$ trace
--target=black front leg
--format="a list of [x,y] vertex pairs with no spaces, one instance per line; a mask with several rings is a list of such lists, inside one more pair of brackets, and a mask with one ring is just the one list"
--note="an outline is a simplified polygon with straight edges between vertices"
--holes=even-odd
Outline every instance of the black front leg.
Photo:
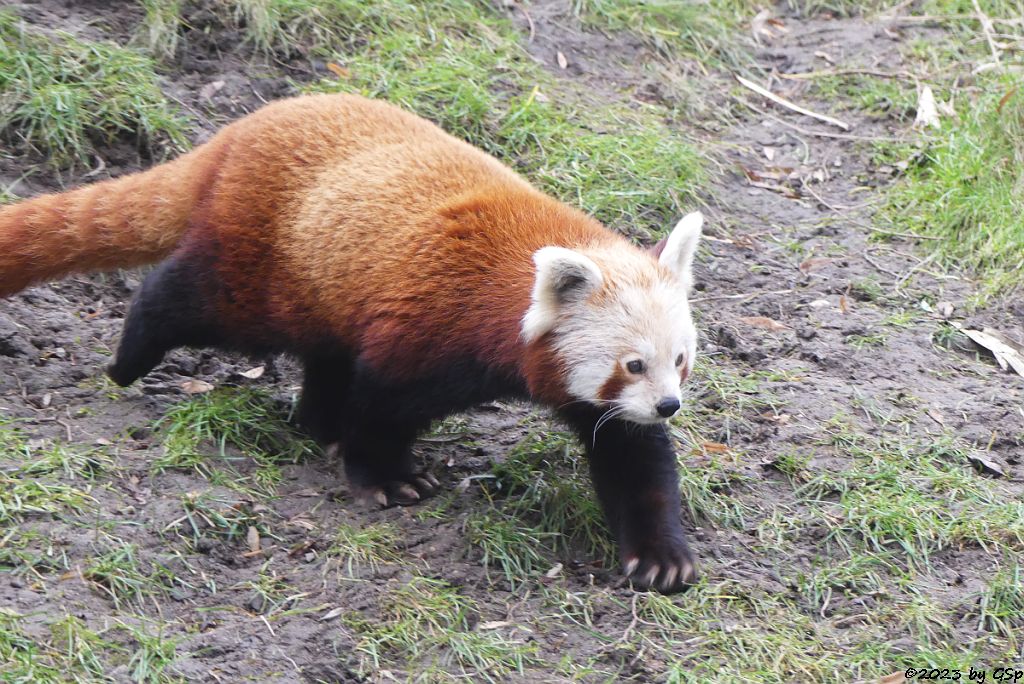
[[599,412],[582,411],[565,415],[586,446],[594,486],[611,529],[617,540],[624,572],[637,587],[657,589],[665,594],[682,590],[697,579],[695,558],[689,548],[680,521],[681,509],[676,456],[664,425],[644,426],[613,420],[602,423],[595,433],[595,426],[600,416]]

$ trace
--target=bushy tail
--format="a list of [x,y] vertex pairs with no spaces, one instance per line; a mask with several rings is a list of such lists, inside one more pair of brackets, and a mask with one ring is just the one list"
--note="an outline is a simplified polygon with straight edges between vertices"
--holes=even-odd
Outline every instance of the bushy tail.
[[158,261],[172,251],[189,225],[189,219],[206,186],[212,182],[219,160],[216,140],[188,154],[143,172],[92,184],[68,192],[43,195],[0,208],[0,297],[10,295],[34,283],[56,278],[70,273],[135,266]]

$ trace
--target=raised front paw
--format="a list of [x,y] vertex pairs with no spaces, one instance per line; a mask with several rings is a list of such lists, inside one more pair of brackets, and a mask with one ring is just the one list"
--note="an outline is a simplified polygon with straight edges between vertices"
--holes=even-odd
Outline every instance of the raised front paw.
[[684,538],[646,541],[638,544],[624,545],[623,560],[623,572],[635,588],[643,590],[653,589],[666,594],[682,591],[696,582],[699,576],[695,559]]
[[428,473],[415,474],[370,485],[358,485],[354,487],[356,494],[368,502],[385,508],[395,506],[403,506],[412,505],[435,494],[439,487],[439,482],[434,476]]

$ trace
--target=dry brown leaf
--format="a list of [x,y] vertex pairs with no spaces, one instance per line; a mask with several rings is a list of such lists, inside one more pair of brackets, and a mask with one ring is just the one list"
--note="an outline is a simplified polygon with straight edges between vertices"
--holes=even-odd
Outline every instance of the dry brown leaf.
[[740,317],[739,320],[744,323],[751,326],[768,330],[775,331],[788,330],[787,326],[770,318],[762,316],[755,316],[753,317]]
[[216,80],[206,84],[200,89],[199,94],[200,98],[208,100],[215,94],[224,87],[226,81],[220,80]]
[[987,327],[982,331],[964,328],[956,322],[952,324],[977,344],[992,353],[1000,367],[1005,370],[1011,368],[1020,375],[1024,377],[1024,347],[998,331]]
[[823,257],[813,257],[805,260],[799,265],[799,270],[806,274],[819,269],[833,262],[833,258]]
[[246,538],[248,547],[251,553],[258,553],[260,550],[260,535],[257,528],[254,526],[248,526]]
[[345,608],[341,606],[335,608],[320,616],[319,621],[324,622],[332,620],[337,618],[341,616],[344,612]]
[[245,371],[239,372],[239,376],[240,375],[249,379],[258,379],[264,374],[265,370],[265,366],[261,365],[250,369]]
[[726,453],[729,451],[729,447],[725,444],[714,442],[703,442],[701,445],[702,450],[706,453]]
[[902,670],[901,671],[890,674],[883,677],[878,680],[878,684],[895,684],[906,681],[906,672]]
[[342,80],[346,80],[350,78],[352,72],[348,68],[341,66],[334,62],[329,62],[325,67]]
[[841,295],[839,301],[839,309],[842,314],[847,314],[849,311],[848,299],[845,295]]
[[481,631],[485,631],[497,629],[508,626],[513,623],[507,621],[489,621],[478,624],[477,629]]
[[181,385],[182,390],[189,394],[199,394],[209,392],[214,389],[214,385],[199,379],[189,379],[182,382]]
[[557,56],[557,62],[560,69],[564,70],[568,67],[568,62],[566,57],[563,52],[557,51],[556,58]]
[[1000,99],[997,106],[997,111],[1000,115],[1004,107],[1008,100],[1018,91],[1018,87],[1014,86],[1003,95]]

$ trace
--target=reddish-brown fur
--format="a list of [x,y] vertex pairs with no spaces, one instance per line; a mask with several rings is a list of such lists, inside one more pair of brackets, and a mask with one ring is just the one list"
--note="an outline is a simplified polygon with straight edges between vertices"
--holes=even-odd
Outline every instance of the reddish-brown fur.
[[389,376],[412,378],[444,359],[469,356],[522,372],[538,400],[564,401],[564,390],[547,375],[554,370],[542,339],[526,350],[519,340],[520,321],[527,308],[533,277],[532,252],[546,245],[582,246],[625,241],[582,213],[543,195],[499,162],[426,121],[378,101],[337,95],[307,97],[277,102],[229,126],[194,152],[144,173],[22,202],[0,210],[0,294],[9,294],[35,282],[70,272],[133,265],[160,260],[180,242],[184,251],[212,254],[220,283],[214,316],[237,334],[251,339],[288,340],[293,347],[313,338],[331,337]]
[[410,448],[417,431],[445,413],[499,396],[529,397],[555,407],[583,440],[599,498],[633,581],[665,591],[678,591],[697,576],[680,522],[676,458],[665,425],[642,425],[607,419],[603,402],[619,394],[627,379],[621,367],[605,384],[593,405],[568,395],[566,360],[554,351],[558,331],[541,329],[528,345],[520,333],[537,275],[533,255],[544,246],[561,246],[589,251],[604,280],[589,300],[595,305],[614,300],[616,289],[672,277],[653,257],[614,261],[632,246],[584,214],[540,193],[504,165],[426,121],[385,104],[353,96],[311,96],[275,103],[229,126],[192,153],[146,172],[0,208],[0,297],[68,272],[136,265],[169,258],[148,275],[133,304],[110,376],[124,385],[152,370],[167,350],[186,344],[296,353],[306,365],[299,419],[321,442],[340,442],[352,486],[385,503],[410,503],[433,492],[438,481],[414,471]]

